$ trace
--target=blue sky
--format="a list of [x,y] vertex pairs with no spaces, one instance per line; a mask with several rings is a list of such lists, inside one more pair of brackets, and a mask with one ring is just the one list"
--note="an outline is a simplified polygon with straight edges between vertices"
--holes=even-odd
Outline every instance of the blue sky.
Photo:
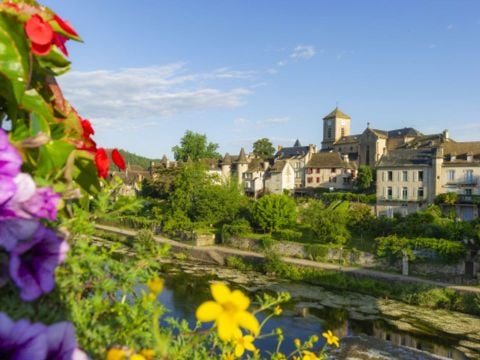
[[362,133],[368,121],[375,128],[388,130],[412,126],[425,133],[440,132],[447,128],[455,140],[480,140],[480,1],[452,0],[355,1],[293,0],[190,0],[174,1],[152,0],[121,1],[117,0],[50,0],[42,2],[72,23],[84,40],[83,44],[69,42],[68,46],[73,64],[71,73],[58,78],[67,97],[82,115],[91,119],[95,126],[97,142],[106,147],[120,147],[150,157],[172,156],[171,151],[187,129],[206,134],[209,140],[218,143],[220,152],[238,153],[241,146],[251,152],[252,142],[266,136],[276,145],[292,145],[297,137],[304,144],[320,144],[322,137],[322,118],[338,104],[342,110],[352,117],[352,133]]

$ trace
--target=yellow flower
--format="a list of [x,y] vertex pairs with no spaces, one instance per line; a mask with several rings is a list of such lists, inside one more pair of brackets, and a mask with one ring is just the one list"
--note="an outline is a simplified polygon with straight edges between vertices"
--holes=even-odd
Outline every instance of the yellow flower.
[[149,360],[153,358],[155,354],[155,352],[151,349],[144,349],[140,351],[140,354],[147,360]]
[[235,358],[234,354],[232,353],[225,353],[222,358],[222,360],[234,360]]
[[254,337],[250,335],[243,336],[243,335],[240,329],[237,329],[234,334],[235,354],[236,357],[241,357],[243,354],[245,350],[247,350],[253,352],[256,350],[255,346],[253,345]]
[[127,354],[126,353],[124,350],[116,348],[112,348],[107,352],[106,359],[107,360],[124,360]]
[[158,278],[160,277],[155,277],[147,282],[147,286],[152,294],[156,295],[163,291],[164,284],[164,279]]
[[294,344],[298,349],[301,345],[301,341],[297,338],[295,339],[294,340]]
[[197,319],[202,322],[206,322],[215,321],[220,339],[224,341],[228,341],[232,339],[236,331],[241,327],[249,331],[255,335],[258,335],[260,328],[259,322],[254,315],[247,311],[250,304],[250,299],[238,290],[231,291],[224,283],[213,283],[211,286],[212,295],[215,301],[206,301],[197,308],[196,315]]
[[329,329],[327,332],[322,333],[322,335],[325,339],[326,338],[328,345],[336,344],[336,347],[339,347],[339,338],[333,334]]
[[278,305],[274,308],[274,315],[278,316],[281,315],[282,311],[283,312],[282,308]]
[[139,354],[135,354],[133,355],[128,359],[131,360],[145,360],[147,359],[143,356]]
[[302,351],[302,360],[320,360],[320,358],[316,356],[316,354],[312,352],[308,351],[304,350],[306,351]]

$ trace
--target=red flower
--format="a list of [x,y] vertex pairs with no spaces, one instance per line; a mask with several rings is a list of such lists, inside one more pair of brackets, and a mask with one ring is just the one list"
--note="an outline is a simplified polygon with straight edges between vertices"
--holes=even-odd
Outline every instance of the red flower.
[[86,119],[81,119],[81,123],[83,131],[83,134],[84,138],[88,138],[90,135],[94,135],[95,133],[93,128],[91,125],[90,121]]
[[75,37],[79,37],[77,33],[70,24],[66,21],[65,21],[57,15],[54,15],[54,19],[52,19],[58,23],[58,24],[66,33]]
[[54,45],[56,45],[62,52],[65,56],[68,56],[68,51],[65,45],[66,41],[69,39],[64,36],[56,33],[55,32],[54,41]]
[[50,24],[46,22],[38,15],[33,15],[25,24],[25,30],[27,37],[31,40],[32,44],[32,53],[39,55],[46,55],[50,51],[51,45],[54,39],[54,33],[52,28]]
[[125,170],[126,166],[123,157],[117,149],[113,149],[112,152],[112,159],[115,164],[119,169],[124,170]]
[[99,148],[96,153],[95,156],[95,163],[97,168],[98,174],[98,176],[103,178],[106,179],[108,175],[108,171],[110,163],[109,157],[108,156],[104,148]]

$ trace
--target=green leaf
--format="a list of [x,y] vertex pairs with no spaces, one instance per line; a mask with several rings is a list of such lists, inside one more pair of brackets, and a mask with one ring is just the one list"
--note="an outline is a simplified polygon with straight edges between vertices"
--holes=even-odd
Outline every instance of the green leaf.
[[45,56],[38,56],[37,60],[41,67],[49,70],[52,74],[57,76],[65,73],[69,71],[71,67],[71,63],[62,53],[56,46],[52,46],[50,52]]
[[32,135],[36,135],[38,131],[42,131],[50,137],[50,129],[49,124],[53,119],[51,107],[35,89],[31,89],[26,91],[24,96],[22,100],[21,107],[28,112],[32,113],[31,118],[31,131]]
[[92,158],[91,158],[86,155],[82,154],[82,152],[78,152],[78,155],[75,160],[75,165],[73,178],[76,183],[85,191],[90,195],[94,195],[98,193],[101,189],[96,167]]
[[4,13],[0,13],[0,76],[8,80],[10,85],[7,89],[12,92],[17,103],[20,103],[24,93],[28,79],[29,69],[29,63],[30,49],[25,36],[23,26],[19,23]]
[[54,140],[49,143],[41,147],[39,152],[38,165],[37,170],[35,175],[42,177],[49,177],[49,175],[54,175],[65,166],[67,159],[70,154],[75,148],[73,145],[66,142],[57,140]]
[[44,132],[43,133],[48,135],[50,132],[50,128],[48,122],[42,117],[37,116],[34,112],[31,115],[31,135],[36,135],[40,132]]

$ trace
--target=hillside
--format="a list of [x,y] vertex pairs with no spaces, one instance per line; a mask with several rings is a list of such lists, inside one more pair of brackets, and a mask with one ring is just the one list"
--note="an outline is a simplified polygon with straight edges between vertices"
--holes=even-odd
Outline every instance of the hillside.
[[[124,158],[125,162],[130,165],[136,165],[140,166],[145,169],[146,169],[150,166],[151,160],[157,162],[161,160],[157,159],[152,159],[138,155],[135,154],[122,149],[119,149],[119,151]],[[110,157],[111,157],[111,153],[112,149],[108,149],[107,151]]]

